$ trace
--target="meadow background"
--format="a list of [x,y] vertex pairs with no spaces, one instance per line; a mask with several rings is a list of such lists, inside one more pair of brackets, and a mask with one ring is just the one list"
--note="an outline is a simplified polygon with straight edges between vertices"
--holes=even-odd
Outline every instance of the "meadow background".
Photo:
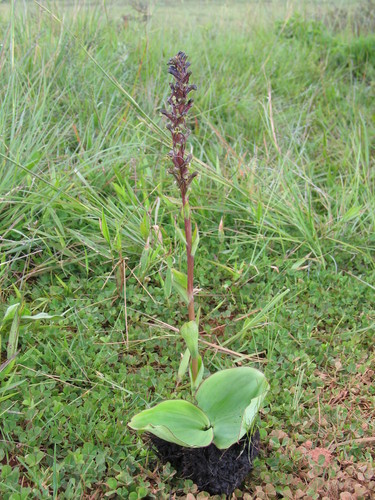
[[191,57],[193,81],[198,87],[190,120],[193,167],[199,174],[192,186],[190,201],[201,238],[196,257],[196,299],[201,309],[202,348],[208,372],[240,364],[260,367],[272,386],[259,422],[263,445],[256,467],[237,498],[327,498],[331,499],[372,498],[375,492],[374,451],[375,198],[374,194],[375,80],[375,1],[298,1],[199,2],[191,1],[123,2],[35,2],[18,0],[0,3],[0,497],[5,499],[48,498],[175,498],[198,494],[191,481],[180,480],[169,466],[162,467],[140,437],[131,433],[126,425],[133,414],[162,399],[190,393],[186,379],[177,390],[176,373],[183,346],[177,330],[187,316],[172,279],[172,268],[185,272],[185,253],[176,228],[180,227],[178,191],[167,171],[169,141],[160,112],[168,94],[167,60],[181,49]]

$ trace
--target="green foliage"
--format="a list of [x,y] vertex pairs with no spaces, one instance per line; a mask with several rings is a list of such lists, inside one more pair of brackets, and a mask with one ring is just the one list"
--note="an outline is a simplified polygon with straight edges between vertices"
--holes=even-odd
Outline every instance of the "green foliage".
[[[8,307],[4,314],[0,328],[0,404],[16,395],[18,391],[13,391],[19,386],[26,380],[20,380],[13,382],[15,375],[15,361],[17,354],[18,341],[20,318],[20,314],[19,312],[20,304],[16,303]],[[7,338],[6,356],[5,361],[1,362],[2,346],[3,342],[2,338],[4,334],[6,322],[11,324]],[[2,414],[0,411],[0,423],[2,418]]]
[[184,273],[176,269],[171,269],[172,273],[173,280],[172,281],[173,285],[180,296],[185,302],[186,304],[189,302],[187,292],[187,275]]
[[360,78],[372,78],[375,73],[375,34],[359,37],[349,43],[342,45],[339,50],[337,50],[333,57],[334,63],[339,67],[346,66],[352,70],[355,75]]
[[[178,372],[178,380],[181,381],[188,368],[191,384],[192,393],[198,388],[203,378],[204,372],[204,366],[202,358],[199,354],[199,349],[198,344],[199,336],[198,325],[196,321],[190,321],[182,326],[180,331],[181,335],[185,342],[187,347],[187,350],[181,360]],[[196,370],[194,370],[194,363],[196,363]]]
[[[13,382],[15,375],[14,370],[14,366],[16,355],[16,354],[9,358],[0,365],[0,403],[9,399],[16,395],[18,391],[14,391],[14,389],[22,384],[26,380],[18,380],[17,382]],[[2,415],[0,412],[0,422]]]
[[196,398],[198,405],[207,415],[213,427],[214,437],[214,444],[220,449],[226,449],[239,440],[245,434],[252,430],[261,405],[269,389],[268,383],[264,375],[258,370],[248,367],[242,367],[219,371],[212,375],[201,384],[196,394]]
[[347,68],[357,77],[365,77],[372,78],[375,72],[375,35],[371,33],[352,39],[345,41],[338,35],[332,35],[321,21],[311,20],[307,20],[299,15],[293,15],[285,24],[281,23],[278,24],[279,35],[287,39],[292,39],[304,44],[311,50],[318,48],[318,52],[312,55],[318,54],[320,60],[326,60],[328,64],[336,68]]
[[213,431],[209,419],[205,413],[188,401],[180,400],[172,400],[160,403],[151,409],[145,410],[132,418],[129,425],[132,429],[140,431],[147,431],[169,442],[175,443],[187,447],[204,447],[209,445],[213,439]]
[[199,335],[197,322],[193,321],[189,322],[184,324],[181,328],[180,332],[182,337],[185,341],[188,349],[192,358],[198,358],[198,341]]
[[208,446],[212,442],[220,449],[227,449],[252,429],[261,404],[269,388],[267,381],[261,372],[252,368],[242,367],[219,371],[201,383],[196,394],[197,407],[186,401],[178,400],[166,401],[141,412],[130,421],[129,426],[133,429],[144,432],[149,432],[167,441],[188,447],[201,447]]
[[294,14],[285,23],[281,21],[276,24],[278,34],[287,39],[295,39],[305,43],[310,46],[315,45],[320,45],[331,40],[327,29],[321,22],[310,19],[306,19],[299,14]]
[[196,225],[193,233],[192,240],[192,248],[191,253],[194,257],[198,248],[199,242],[200,236],[199,238],[199,233],[198,226]]

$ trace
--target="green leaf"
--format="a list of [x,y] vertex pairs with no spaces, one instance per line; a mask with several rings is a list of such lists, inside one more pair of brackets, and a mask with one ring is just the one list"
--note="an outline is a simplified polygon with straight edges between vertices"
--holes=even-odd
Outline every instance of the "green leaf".
[[185,341],[188,348],[190,352],[192,358],[198,358],[198,336],[199,336],[197,323],[195,321],[191,321],[184,324],[181,328],[180,332]]
[[173,278],[173,285],[184,301],[185,301],[188,305],[189,301],[187,293],[187,275],[175,269],[171,269]]
[[1,374],[0,379],[1,381],[2,376],[5,376],[10,373],[15,363],[16,354],[17,355],[19,353],[15,353],[10,359],[8,359],[1,364],[0,367],[0,374]]
[[116,192],[120,200],[127,202],[126,196],[126,193],[124,187],[114,182],[112,185]]
[[192,238],[192,244],[191,255],[194,257],[199,244],[199,234],[198,227],[199,226],[195,225],[195,229]]
[[175,269],[172,269],[173,276],[174,282],[179,284],[182,287],[186,289],[187,289],[187,275]]
[[182,212],[183,210],[184,219],[185,219],[189,220],[191,215],[190,206],[188,202],[187,201],[183,207]]
[[141,234],[145,241],[148,237],[150,232],[150,228],[149,219],[146,213],[143,215],[143,219],[140,225],[140,230]]
[[291,267],[291,270],[298,270],[306,261],[308,256],[306,257],[304,257],[295,262]]
[[213,439],[213,430],[208,418],[201,409],[189,402],[182,400],[169,400],[161,403],[148,410],[145,410],[133,417],[128,426],[135,430],[149,432],[167,441],[186,447],[204,447],[209,445]]
[[17,311],[20,306],[20,303],[16,303],[8,307],[5,312],[3,319],[3,323],[6,321],[11,320],[13,319]]
[[59,314],[57,314],[51,315],[47,313],[42,312],[35,315],[27,315],[21,316],[20,320],[30,320],[34,321],[44,319],[54,319],[63,317],[63,315]]
[[164,294],[167,299],[169,298],[171,294],[172,284],[172,276],[171,269],[168,267],[166,274],[164,285]]
[[[10,395],[5,393],[11,391],[25,382],[25,379],[16,382],[12,382],[15,374],[13,373],[8,380],[4,381],[5,380],[0,381],[2,382],[0,386],[0,394],[1,400],[9,399]],[[17,392],[13,393],[12,392],[12,396],[17,393]],[[2,395],[4,394],[6,394],[7,395],[3,396]]]
[[182,231],[178,226],[179,225],[175,224],[175,230],[179,240],[186,246],[187,243],[186,240],[185,236]]
[[118,483],[116,479],[112,477],[111,477],[107,479],[107,483],[108,487],[112,490],[115,490],[117,487]]
[[7,359],[11,358],[16,354],[17,350],[19,334],[20,317],[19,314],[18,309],[17,309],[14,316],[10,330],[7,348]]
[[239,440],[252,426],[261,404],[269,388],[265,376],[258,370],[248,367],[241,367],[220,371],[211,376],[201,384],[196,394],[196,399],[199,407],[206,413],[214,428],[214,444],[220,449],[226,449]]
[[269,303],[264,306],[262,310],[252,317],[245,320],[242,330],[224,342],[222,346],[226,346],[232,343],[236,340],[244,335],[249,329],[254,328],[260,325],[266,319],[268,312],[274,309],[274,308],[281,300],[285,295],[289,293],[289,289],[282,292],[274,297]]
[[197,312],[195,320],[198,326],[198,330],[199,329],[199,325],[201,313],[201,307],[199,307]]
[[357,205],[353,206],[342,216],[342,220],[346,222],[354,218],[357,218],[363,208],[362,206],[355,206]]
[[149,256],[150,250],[149,245],[142,250],[141,258],[140,259],[140,275],[143,277],[147,270],[149,260]]
[[17,394],[17,392],[13,393],[12,393],[5,395],[7,396],[0,396],[0,403],[6,401],[6,400],[11,398]]
[[105,216],[104,209],[102,209],[102,213],[101,226],[102,233],[105,239],[109,245],[111,245],[110,238],[110,236],[108,227]]
[[189,367],[190,356],[190,352],[188,348],[187,347],[184,354],[181,359],[178,371],[177,380],[179,382],[181,382],[183,378]]
[[39,450],[36,451],[36,452],[28,454],[25,457],[25,462],[31,467],[35,466],[36,465],[44,458],[45,454]]

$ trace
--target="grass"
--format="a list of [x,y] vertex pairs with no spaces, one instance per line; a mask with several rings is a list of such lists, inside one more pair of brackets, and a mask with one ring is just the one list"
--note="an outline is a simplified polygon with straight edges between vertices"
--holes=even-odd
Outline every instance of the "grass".
[[[374,491],[373,461],[374,409],[374,220],[374,40],[368,14],[364,23],[358,3],[333,2],[323,9],[318,5],[286,9],[281,2],[203,5],[190,2],[172,5],[164,2],[157,5],[146,23],[128,6],[99,4],[96,8],[48,7],[56,18],[34,4],[24,3],[12,12],[8,5],[1,4],[0,87],[0,310],[3,318],[10,305],[19,303],[18,353],[12,372],[0,379],[0,495],[4,499],[33,498],[166,498],[196,493],[194,485],[175,476],[173,469],[159,465],[151,451],[125,427],[131,416],[153,402],[188,391],[187,380],[176,390],[176,374],[183,345],[175,331],[187,317],[175,288],[168,287],[170,268],[185,271],[184,249],[175,227],[181,224],[177,191],[167,171],[168,141],[159,112],[168,92],[167,59],[181,49],[190,55],[196,91],[190,141],[200,176],[194,181],[191,197],[193,217],[200,229],[196,282],[206,368],[211,372],[240,363],[262,367],[272,386],[259,423],[264,447],[253,474],[238,494],[241,498],[296,498],[303,493],[310,498],[340,498],[341,492],[369,499]],[[9,319],[2,322],[0,377],[10,335],[16,324]],[[31,320],[41,312],[61,317]],[[340,16],[332,14],[331,6],[341,7]],[[121,14],[134,15],[125,26]]]

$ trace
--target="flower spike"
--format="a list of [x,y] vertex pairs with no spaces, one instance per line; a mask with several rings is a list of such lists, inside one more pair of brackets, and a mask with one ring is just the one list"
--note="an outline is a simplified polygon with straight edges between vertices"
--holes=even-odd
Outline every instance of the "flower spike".
[[189,83],[191,73],[188,69],[190,65],[186,54],[180,51],[177,55],[170,59],[168,63],[168,73],[172,75],[175,79],[175,83],[170,83],[171,94],[167,101],[170,107],[170,110],[163,109],[161,112],[169,121],[167,128],[171,133],[173,145],[173,149],[169,154],[173,163],[174,167],[169,170],[175,178],[180,189],[183,200],[185,200],[188,188],[192,180],[198,173],[189,174],[188,168],[193,155],[186,155],[186,144],[190,131],[186,125],[186,116],[193,104],[193,100],[187,97],[192,90],[196,90],[197,86]]

